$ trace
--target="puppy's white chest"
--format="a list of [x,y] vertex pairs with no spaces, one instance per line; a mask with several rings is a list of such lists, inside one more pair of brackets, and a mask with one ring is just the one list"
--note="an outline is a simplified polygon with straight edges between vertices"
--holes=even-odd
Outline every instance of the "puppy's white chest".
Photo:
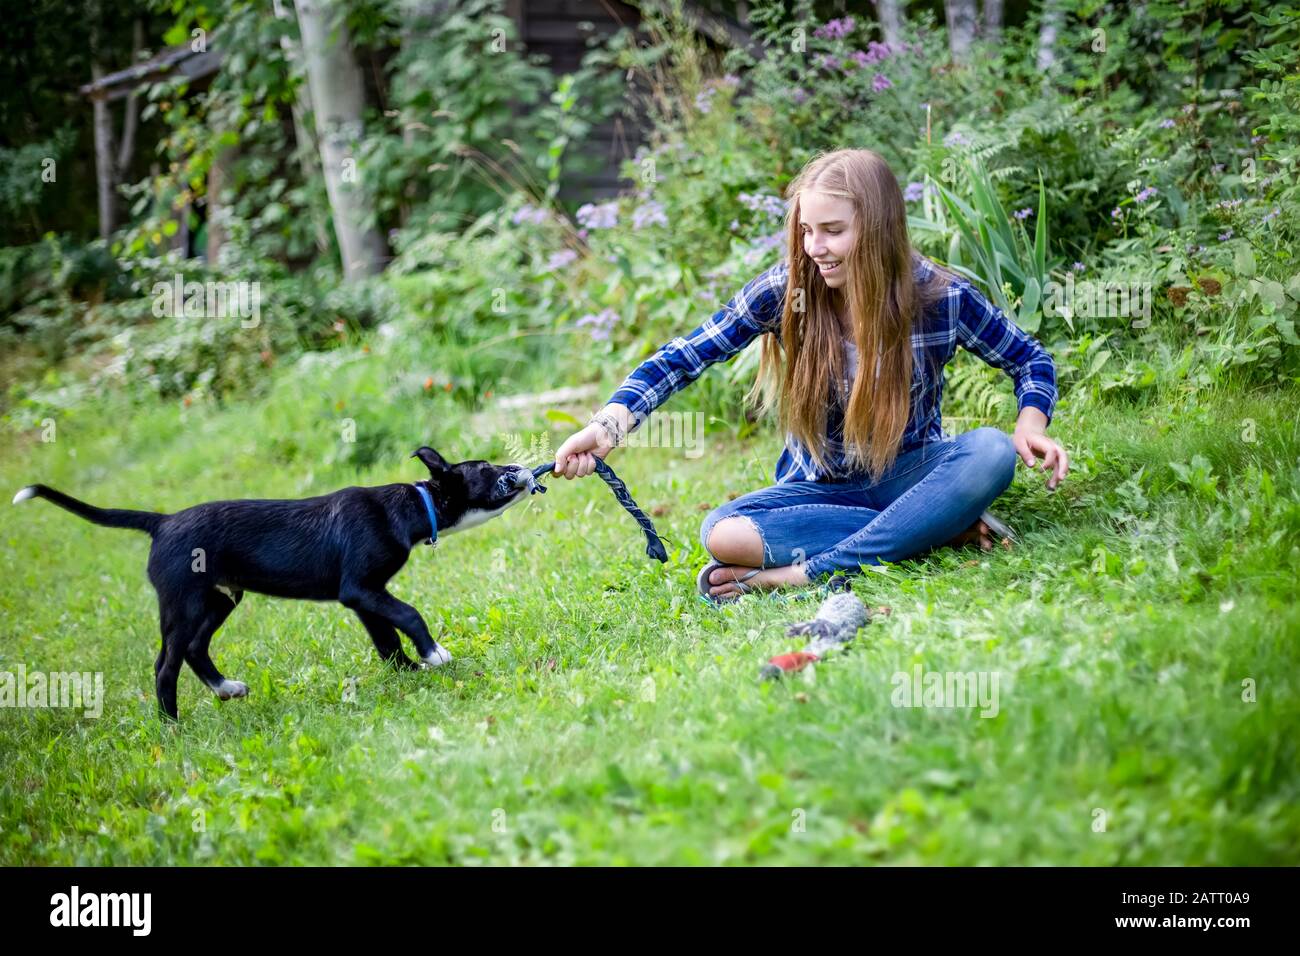
[[471,529],[485,523],[501,514],[515,502],[511,501],[494,510],[472,509],[463,514],[453,525],[439,530],[442,535]]

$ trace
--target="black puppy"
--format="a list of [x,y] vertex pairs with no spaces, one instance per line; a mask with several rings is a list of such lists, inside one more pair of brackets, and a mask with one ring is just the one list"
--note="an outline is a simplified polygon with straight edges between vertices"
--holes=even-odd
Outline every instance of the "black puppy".
[[223,677],[209,656],[209,641],[247,591],[289,598],[338,601],[358,615],[382,658],[406,669],[418,666],[403,653],[397,631],[407,634],[425,666],[437,667],[450,661],[452,656],[432,638],[418,610],[387,593],[386,582],[404,566],[414,545],[485,522],[528,494],[529,469],[474,461],[450,464],[427,445],[414,453],[431,472],[427,481],[370,487],[349,487],[324,496],[298,500],[236,500],[205,503],[172,514],[96,508],[38,483],[19,490],[13,503],[40,496],[96,524],[147,531],[153,538],[147,572],[159,599],[162,647],[155,664],[157,698],[162,717],[177,720],[176,683],[182,660],[223,700],[248,695],[246,684]]

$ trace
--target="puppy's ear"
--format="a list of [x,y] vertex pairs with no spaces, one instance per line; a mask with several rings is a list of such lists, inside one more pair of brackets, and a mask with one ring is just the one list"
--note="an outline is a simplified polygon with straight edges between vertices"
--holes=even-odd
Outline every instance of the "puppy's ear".
[[437,451],[427,446],[421,446],[411,457],[420,459],[426,466],[432,475],[436,476],[449,470],[450,466]]

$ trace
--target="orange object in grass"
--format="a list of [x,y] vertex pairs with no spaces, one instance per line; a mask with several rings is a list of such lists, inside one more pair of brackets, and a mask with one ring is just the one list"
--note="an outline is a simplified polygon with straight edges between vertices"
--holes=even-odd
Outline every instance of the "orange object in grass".
[[799,671],[810,663],[817,662],[820,658],[816,655],[802,650],[772,657],[769,663],[787,674]]

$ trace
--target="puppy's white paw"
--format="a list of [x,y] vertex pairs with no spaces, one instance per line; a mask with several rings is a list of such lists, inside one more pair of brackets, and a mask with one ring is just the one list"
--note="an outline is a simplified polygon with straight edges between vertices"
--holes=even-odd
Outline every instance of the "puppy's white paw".
[[450,662],[452,658],[451,654],[442,646],[435,642],[433,650],[430,654],[421,658],[424,665],[429,668],[435,668],[440,667]]
[[228,679],[224,679],[220,684],[213,688],[219,699],[224,700],[246,697],[249,691],[248,687],[245,683]]

